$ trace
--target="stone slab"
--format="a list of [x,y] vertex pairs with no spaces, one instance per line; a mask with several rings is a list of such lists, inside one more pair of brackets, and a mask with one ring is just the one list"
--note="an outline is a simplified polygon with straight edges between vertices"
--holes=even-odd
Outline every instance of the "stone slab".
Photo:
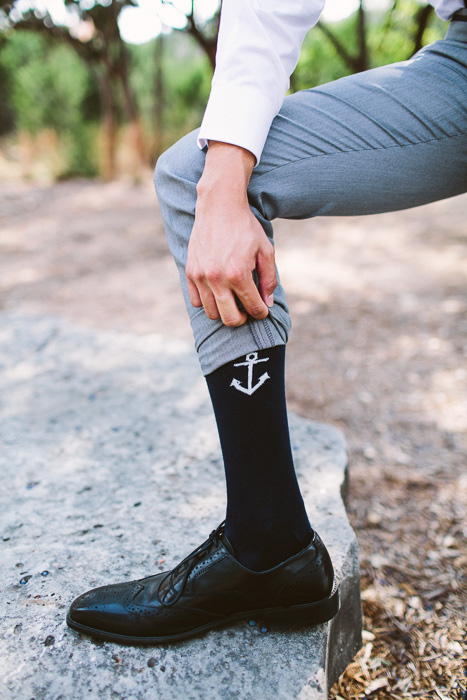
[[66,700],[83,697],[102,700],[247,699],[321,700],[331,686],[361,646],[361,616],[357,544],[341,498],[348,477],[345,441],[337,429],[290,415],[291,433],[298,474],[311,520],[328,546],[341,582],[342,608],[331,623],[301,630],[265,629],[259,619],[173,645],[140,648],[93,642],[67,628],[64,615],[72,599],[88,588],[151,574],[171,567],[205,539],[225,516],[225,486],[221,457],[207,391],[192,349],[185,343],[157,335],[138,336],[80,328],[60,318],[0,314],[0,581],[1,585],[0,692],[1,700]]

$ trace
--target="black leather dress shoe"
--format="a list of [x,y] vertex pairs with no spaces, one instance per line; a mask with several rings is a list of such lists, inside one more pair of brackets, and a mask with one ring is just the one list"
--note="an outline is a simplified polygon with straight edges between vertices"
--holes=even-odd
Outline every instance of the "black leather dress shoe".
[[82,594],[72,604],[67,617],[68,625],[78,631],[103,639],[126,644],[151,644],[171,642],[191,637],[215,627],[258,616],[265,620],[291,624],[313,625],[327,621],[337,613],[339,606],[338,589],[329,555],[317,532],[305,549],[277,566],[263,572],[254,572],[245,568],[236,560],[221,523],[209,538],[171,571],[128,582],[103,586]]

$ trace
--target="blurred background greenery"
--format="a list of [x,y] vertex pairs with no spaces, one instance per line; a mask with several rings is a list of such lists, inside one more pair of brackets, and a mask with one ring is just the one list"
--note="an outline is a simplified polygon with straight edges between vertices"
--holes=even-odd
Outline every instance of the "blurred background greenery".
[[[140,177],[143,170],[154,165],[159,154],[185,133],[199,125],[208,96],[214,66],[220,4],[214,0],[150,0],[142,14],[142,0],[0,0],[0,179],[26,178],[52,181],[77,176],[110,179],[124,172]],[[419,0],[343,0],[307,35],[298,65],[291,79],[291,91],[312,87],[347,74],[391,62],[407,59],[422,46],[443,36],[447,26],[437,18],[431,6]]]

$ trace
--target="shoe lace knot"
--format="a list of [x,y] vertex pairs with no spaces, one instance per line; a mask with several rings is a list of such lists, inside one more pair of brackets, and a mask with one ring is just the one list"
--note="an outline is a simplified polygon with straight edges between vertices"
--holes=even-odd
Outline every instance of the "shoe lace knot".
[[196,565],[214,544],[216,548],[220,542],[220,537],[225,529],[225,519],[216,529],[212,531],[207,539],[184,559],[173,569],[163,576],[156,590],[156,597],[159,603],[164,606],[170,606],[175,604],[182,596],[187,582],[190,575]]

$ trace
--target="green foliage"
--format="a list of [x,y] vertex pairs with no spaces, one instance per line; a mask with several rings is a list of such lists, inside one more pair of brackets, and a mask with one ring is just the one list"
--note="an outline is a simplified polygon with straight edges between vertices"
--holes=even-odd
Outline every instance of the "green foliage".
[[[35,135],[50,127],[58,133],[67,164],[61,176],[93,175],[97,172],[96,147],[101,109],[98,84],[90,68],[69,45],[40,33],[21,30],[0,31],[0,134],[5,134],[15,128]],[[136,100],[137,109],[148,136],[155,137],[156,121],[160,118],[159,101],[163,104],[163,146],[167,147],[185,133],[199,125],[209,94],[212,71],[209,60],[191,36],[184,32],[175,31],[156,40],[138,46],[127,46],[130,57],[130,84]],[[366,34],[369,62],[372,67],[407,59],[413,51],[419,14],[424,5],[422,0],[396,0],[389,12],[366,12]],[[351,69],[319,27],[312,30],[305,39],[299,63],[292,79],[293,90],[305,89],[337,79],[350,73]],[[332,33],[348,54],[356,56],[358,52],[357,14],[329,26]],[[432,12],[423,36],[424,45],[445,35],[446,27]],[[126,120],[121,93],[113,86],[117,124]],[[158,94],[158,73],[162,70],[163,95]],[[102,6],[92,11],[103,14]],[[120,0],[124,4],[131,4],[132,0]]]
[[[163,37],[162,57],[164,142],[167,146],[189,130],[199,126],[209,94],[212,71],[207,58],[190,37],[184,33],[175,32]],[[131,83],[142,120],[149,134],[154,130],[156,103],[161,98],[156,89],[156,43],[160,38],[142,45],[129,45],[132,64]]]
[[97,173],[93,155],[95,149],[90,136],[92,129],[83,119],[82,105],[90,90],[90,78],[85,66],[72,49],[63,44],[54,42],[42,35],[24,31],[12,31],[6,37],[0,59],[0,66],[8,76],[11,104],[14,111],[16,128],[34,135],[48,128],[54,129],[62,138],[63,142],[69,153],[68,169],[78,174],[89,175]]
[[[416,0],[397,0],[391,10],[381,13],[366,12],[367,31],[366,36],[370,67],[375,67],[407,59],[412,55],[417,25],[417,15],[423,5]],[[293,77],[294,90],[305,89],[331,81],[350,74],[351,70],[318,27],[308,34],[303,45],[299,62]],[[333,34],[351,55],[355,55],[359,52],[357,46],[356,13],[343,21],[329,25]],[[445,35],[447,25],[436,17],[433,11],[423,37],[423,44],[431,43]]]
[[43,36],[19,31],[11,33],[2,54],[2,64],[9,71],[11,87],[11,99],[16,115],[16,122],[19,128],[34,134],[45,128],[53,128],[59,133],[66,133],[75,128],[80,119],[80,106],[87,89],[88,75],[81,62],[70,48],[61,44],[55,45]]
[[[350,69],[345,64],[328,40],[317,28],[316,29],[308,34],[303,45],[299,62],[293,77],[293,86],[295,91],[314,87],[339,78],[350,73]],[[334,33],[345,41],[348,33],[348,21],[339,26],[333,25]]]
[[[8,133],[14,128],[14,113],[10,97],[10,77],[8,72],[0,61],[0,136]],[[0,56],[3,45],[3,42],[0,36]]]
[[[421,7],[420,3],[415,0],[404,0],[404,2],[395,2],[393,9],[383,15],[369,16],[370,21],[368,35],[368,42],[371,61],[371,67],[374,67],[408,59],[413,54],[414,44],[414,39],[417,29],[417,16]],[[423,46],[443,37],[446,32],[447,24],[435,16],[434,9],[430,16],[428,25],[423,36]]]
[[99,167],[97,158],[96,145],[99,126],[98,122],[80,122],[77,127],[73,132],[69,132],[63,139],[63,147],[65,151],[65,161],[66,165],[58,175],[56,179],[68,179],[74,177],[95,177],[98,175]]
[[153,121],[155,78],[155,42],[154,41],[139,45],[128,45],[132,69],[130,77],[130,82],[136,101],[138,110],[141,115],[144,122]]
[[192,41],[190,37],[183,36],[187,43],[187,53],[191,53],[189,60],[182,58],[177,61],[173,61],[168,50],[166,50],[163,64],[166,89],[167,120],[175,129],[183,127],[187,130],[199,126],[209,94],[212,71],[206,56],[199,51]]

